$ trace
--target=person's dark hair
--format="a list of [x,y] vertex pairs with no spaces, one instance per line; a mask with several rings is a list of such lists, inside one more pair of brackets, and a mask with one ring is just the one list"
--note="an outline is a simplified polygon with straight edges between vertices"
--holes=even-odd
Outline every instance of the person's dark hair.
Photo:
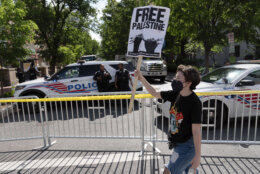
[[196,87],[200,82],[200,75],[199,71],[195,68],[189,65],[187,66],[183,65],[179,65],[177,68],[177,72],[179,71],[183,73],[185,78],[186,83],[187,82],[191,82],[192,83],[190,87],[190,90],[192,90],[196,89]]

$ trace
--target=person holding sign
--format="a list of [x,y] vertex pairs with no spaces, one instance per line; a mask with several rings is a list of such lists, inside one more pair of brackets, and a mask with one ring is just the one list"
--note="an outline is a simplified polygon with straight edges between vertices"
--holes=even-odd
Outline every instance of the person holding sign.
[[172,90],[168,91],[164,91],[158,92],[152,87],[142,75],[139,70],[136,70],[135,75],[142,83],[150,94],[157,98],[163,99],[165,101],[171,101],[170,116],[170,129],[168,135],[169,145],[169,149],[174,149],[172,154],[169,163],[165,167],[164,174],[180,174],[184,172],[188,173],[190,170],[194,170],[194,174],[198,172],[197,169],[200,163],[201,153],[201,124],[202,104],[199,98],[193,91],[200,82],[200,75],[198,71],[194,68],[190,66],[178,65],[176,76],[172,82]]

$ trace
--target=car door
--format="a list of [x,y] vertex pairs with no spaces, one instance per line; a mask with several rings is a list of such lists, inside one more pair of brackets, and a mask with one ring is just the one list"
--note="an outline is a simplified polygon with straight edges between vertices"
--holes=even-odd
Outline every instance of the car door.
[[[239,95],[238,94],[237,100],[239,103],[237,107],[238,107],[238,113],[240,113],[240,115],[248,116],[251,112],[251,115],[256,115],[257,109],[259,109],[259,106],[256,106],[260,104],[260,94],[256,93],[251,94]],[[239,82],[238,82],[236,86],[236,90],[252,90],[252,91],[260,89],[260,70],[257,70],[250,73],[244,78]],[[255,83],[253,84],[242,85],[241,82],[246,80],[248,82],[252,81]]]
[[52,95],[63,95],[76,93],[78,89],[79,77],[79,66],[69,66],[71,67],[66,67],[56,74],[51,78],[52,82],[50,85],[49,83],[50,89],[52,91]]

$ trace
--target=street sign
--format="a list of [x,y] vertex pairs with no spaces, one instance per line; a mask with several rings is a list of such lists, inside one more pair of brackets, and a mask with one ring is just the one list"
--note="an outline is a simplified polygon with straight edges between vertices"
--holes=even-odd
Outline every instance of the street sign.
[[128,43],[128,48],[127,55],[130,56],[135,57],[139,56],[156,57],[156,58],[161,57],[161,53],[168,24],[170,9],[165,7],[155,6],[145,6],[143,7],[138,7],[134,9],[131,21],[129,38]]
[[231,44],[229,43],[234,43],[234,33],[232,32],[230,33],[228,33],[228,43]]

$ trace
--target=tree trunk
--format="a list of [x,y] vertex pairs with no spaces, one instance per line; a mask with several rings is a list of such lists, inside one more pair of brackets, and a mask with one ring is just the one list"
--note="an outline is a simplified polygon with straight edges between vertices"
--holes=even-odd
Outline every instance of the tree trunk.
[[55,67],[57,62],[55,61],[57,60],[56,56],[52,56],[50,63],[50,75],[51,75],[55,73]]
[[56,42],[55,41],[51,50],[51,54],[50,67],[50,75],[54,74],[55,72],[55,67],[57,66],[58,56],[58,45],[57,47],[58,43]]
[[211,48],[210,46],[206,46],[204,43],[205,53],[205,69],[204,74],[209,72],[209,56]]
[[[4,95],[3,91],[4,93],[3,88],[3,78],[4,80],[3,75],[3,63],[1,63],[1,71],[0,69],[1,73],[0,72],[1,76],[1,98],[5,97],[4,96]],[[1,60],[1,62],[2,62],[2,61]]]
[[186,58],[185,46],[187,43],[187,39],[183,39],[182,41],[181,39],[181,57],[182,59]]

